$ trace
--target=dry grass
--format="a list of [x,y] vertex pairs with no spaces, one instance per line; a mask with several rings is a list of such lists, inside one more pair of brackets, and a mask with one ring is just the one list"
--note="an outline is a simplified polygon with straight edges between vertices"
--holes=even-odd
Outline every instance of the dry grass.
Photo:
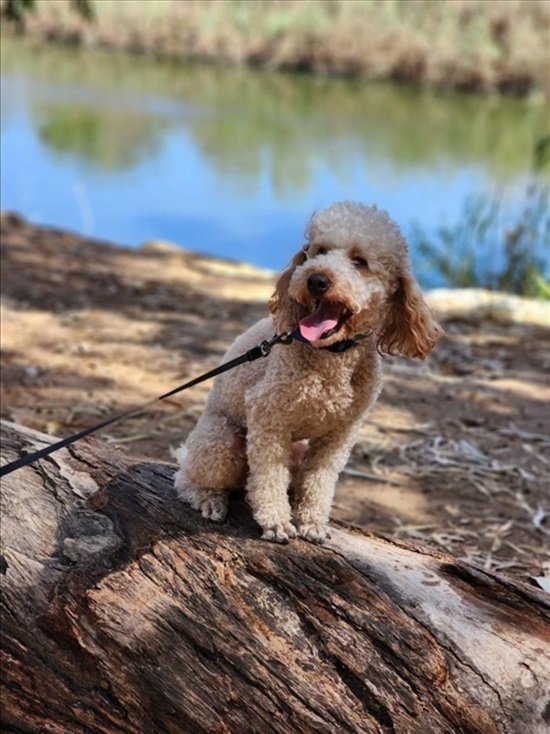
[[[482,528],[477,514],[466,510],[467,503],[446,505],[439,521],[434,523],[406,524],[396,515],[393,533],[435,544],[446,551],[457,554],[485,569],[503,570],[524,565],[525,557],[539,554],[541,562],[544,556],[543,547],[535,542],[535,538],[550,537],[546,521],[550,514],[550,509],[542,504],[531,502],[520,488],[511,488],[509,478],[515,476],[529,487],[544,482],[542,478],[513,462],[503,461],[481,449],[474,437],[450,439],[441,435],[433,423],[402,430],[409,438],[403,441],[393,440],[377,446],[370,443],[364,447],[374,470],[372,474],[347,468],[344,473],[358,478],[406,487],[412,477],[423,483],[432,482],[440,486],[444,483],[473,488],[479,494],[479,502],[507,508],[508,520],[501,517],[484,518]],[[513,423],[497,428],[498,435],[517,440],[526,453],[536,452],[538,459],[548,466],[548,462],[537,452],[550,449],[550,436],[520,430]],[[392,435],[400,432],[395,427],[378,426]],[[501,558],[505,549],[509,550],[505,559]],[[484,543],[480,543],[480,535],[484,536]]]
[[70,10],[68,0],[37,0],[37,11],[28,19],[27,30],[31,35],[68,41],[79,41],[159,55],[257,65],[275,69],[289,69],[368,78],[404,80],[431,87],[445,87],[526,94],[533,91],[549,95],[549,62],[550,4],[537,0],[324,0],[94,0],[95,22],[87,24]]

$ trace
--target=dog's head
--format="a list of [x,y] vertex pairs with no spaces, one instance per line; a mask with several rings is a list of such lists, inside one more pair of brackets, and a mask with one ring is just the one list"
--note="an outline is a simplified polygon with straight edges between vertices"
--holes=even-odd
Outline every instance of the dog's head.
[[382,353],[425,358],[443,333],[426,305],[419,288],[410,271],[406,244],[397,225],[383,211],[352,202],[341,202],[313,215],[306,232],[307,244],[296,254],[287,268],[279,277],[270,305],[278,331],[291,331],[297,328],[314,347],[325,347],[342,340],[373,332],[377,335],[378,350]]

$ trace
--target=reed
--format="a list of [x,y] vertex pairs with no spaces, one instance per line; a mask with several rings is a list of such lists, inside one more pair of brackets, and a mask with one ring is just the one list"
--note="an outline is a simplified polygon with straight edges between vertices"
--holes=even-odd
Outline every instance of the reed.
[[[101,45],[157,55],[235,64],[249,64],[275,69],[296,70],[333,75],[356,76],[371,80],[393,79],[433,88],[453,88],[521,94],[536,93],[550,95],[549,67],[550,4],[537,0],[357,0],[123,0],[88,0],[77,4],[90,6],[93,17],[89,20],[75,11],[75,0],[36,0],[25,5],[25,29],[28,34],[42,38]],[[10,0],[1,0],[0,4],[5,10]]]

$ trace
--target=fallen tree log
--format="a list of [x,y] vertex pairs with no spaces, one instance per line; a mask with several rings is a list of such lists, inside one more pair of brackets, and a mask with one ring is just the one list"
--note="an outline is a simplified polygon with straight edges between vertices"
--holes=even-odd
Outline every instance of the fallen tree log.
[[[243,500],[235,500],[228,523],[216,527],[177,501],[171,484],[172,466],[134,459],[92,440],[83,441],[2,479],[2,731],[56,734],[151,734],[357,732],[384,734],[544,734],[550,727],[550,603],[545,593],[498,575],[477,569],[432,550],[335,526],[330,542],[323,549],[298,540],[284,547],[262,541]],[[13,424],[2,423],[2,464],[53,439]]]

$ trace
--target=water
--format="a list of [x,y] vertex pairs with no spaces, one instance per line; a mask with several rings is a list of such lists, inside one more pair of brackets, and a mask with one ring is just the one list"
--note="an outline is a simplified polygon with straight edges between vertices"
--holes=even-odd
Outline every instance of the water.
[[[190,249],[280,269],[303,242],[303,230],[312,211],[343,198],[375,203],[389,212],[409,237],[416,222],[428,233],[459,220],[468,195],[499,190],[512,209],[526,181],[535,140],[544,134],[547,112],[542,105],[519,100],[422,93],[399,87],[203,66],[178,64],[106,52],[34,46],[24,41],[2,40],[1,208],[16,210],[34,222],[60,227],[133,247],[152,239],[170,240]],[[438,285],[441,279],[411,253],[425,285]]]

